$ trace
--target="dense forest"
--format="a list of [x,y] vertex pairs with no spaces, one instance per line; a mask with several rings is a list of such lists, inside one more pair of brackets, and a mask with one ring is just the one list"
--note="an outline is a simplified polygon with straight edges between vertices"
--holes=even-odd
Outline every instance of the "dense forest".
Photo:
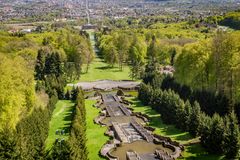
[[[84,64],[89,65],[93,57],[93,52],[86,33],[82,33],[69,29],[60,29],[62,28],[42,33],[38,32],[29,34],[15,33],[13,34],[2,31],[0,35],[0,70],[1,74],[0,79],[0,120],[0,159],[65,159],[56,148],[63,144],[64,152],[72,159],[79,159],[79,157],[86,157],[85,139],[84,100],[83,92],[77,88],[71,91],[71,96],[66,97],[64,89],[67,82],[79,79],[82,65]],[[50,151],[45,149],[45,142],[48,135],[49,123],[56,103],[60,99],[68,99],[76,102],[76,105],[69,139],[61,143],[56,143]],[[82,147],[75,147],[79,142]]]

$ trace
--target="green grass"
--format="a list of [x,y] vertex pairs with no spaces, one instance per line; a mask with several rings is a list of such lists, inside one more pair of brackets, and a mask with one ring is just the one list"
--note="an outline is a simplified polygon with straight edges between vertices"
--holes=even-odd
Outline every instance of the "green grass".
[[[101,59],[97,57],[96,56],[94,60],[90,65],[90,67],[88,73],[83,73],[81,76],[80,81],[93,81],[105,79],[116,80],[131,80],[130,76],[129,78],[130,72],[130,70],[128,66],[124,66],[123,71],[121,71],[118,67],[114,67],[112,68],[106,63]],[[83,67],[83,71],[85,71],[85,67]]]
[[[213,155],[206,152],[204,148],[200,146],[199,139],[197,138],[193,138],[188,132],[184,132],[178,129],[173,125],[168,125],[163,123],[161,119],[161,115],[152,109],[148,106],[144,106],[140,101],[135,98],[128,98],[132,103],[133,101],[132,108],[133,108],[135,112],[141,112],[144,114],[148,115],[150,118],[149,126],[156,128],[155,133],[164,136],[169,137],[173,140],[180,142],[180,143],[185,145],[185,150],[183,153],[183,159],[192,160],[219,160],[223,159],[223,156],[217,155]],[[190,143],[194,143],[195,144],[190,144]]]
[[102,146],[106,143],[109,138],[106,136],[104,136],[104,132],[105,132],[107,128],[105,127],[101,127],[100,125],[96,124],[93,123],[94,118],[98,116],[99,114],[99,110],[96,108],[95,108],[91,106],[97,102],[94,100],[85,100],[86,110],[86,116],[87,128],[86,132],[87,138],[87,148],[89,153],[88,154],[88,159],[91,160],[100,160],[105,158],[101,158],[98,154]]
[[[74,109],[74,103],[68,100],[59,100],[56,105],[50,122],[48,137],[46,141],[46,148],[47,150],[51,149],[52,146],[57,138],[64,138],[65,140],[67,139],[69,135],[69,131],[71,123],[72,116],[72,112]],[[64,128],[66,135],[56,135],[56,130],[63,130]]]
[[[99,58],[97,54],[93,61],[90,65],[90,67],[87,74],[86,72],[85,74],[86,69],[86,65],[84,66],[83,67],[83,72],[81,76],[80,81],[93,81],[105,79],[114,80],[131,80],[130,76],[129,78],[130,73],[130,69],[128,66],[124,66],[122,72],[117,66],[111,67],[106,63],[105,63],[103,59]],[[89,31],[91,46],[92,44],[93,48],[96,42],[94,40],[94,33],[93,31]]]

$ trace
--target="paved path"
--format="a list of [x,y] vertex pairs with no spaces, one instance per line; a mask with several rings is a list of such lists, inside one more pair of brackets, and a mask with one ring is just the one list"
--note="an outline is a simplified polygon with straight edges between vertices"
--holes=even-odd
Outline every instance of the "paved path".
[[100,81],[88,82],[80,82],[76,84],[68,84],[68,86],[78,86],[82,87],[83,90],[91,90],[95,89],[104,90],[121,89],[136,89],[140,84],[140,82],[128,81],[121,81],[105,80],[98,80]]

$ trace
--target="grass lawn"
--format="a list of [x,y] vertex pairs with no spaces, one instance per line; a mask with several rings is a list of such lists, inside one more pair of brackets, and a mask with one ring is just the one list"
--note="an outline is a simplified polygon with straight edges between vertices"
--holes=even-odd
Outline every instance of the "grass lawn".
[[[92,81],[105,79],[118,80],[131,80],[130,76],[129,78],[130,73],[130,69],[128,66],[124,66],[123,71],[121,71],[118,67],[114,67],[112,68],[106,63],[101,59],[97,57],[96,56],[94,60],[90,65],[90,67],[88,73],[85,73],[81,74],[80,82],[81,81]],[[83,71],[85,71],[85,67],[83,65]]]
[[219,160],[223,159],[223,156],[209,154],[203,149],[199,143],[188,145],[190,141],[191,142],[199,142],[199,138],[194,138],[187,132],[183,132],[175,127],[174,125],[167,125],[163,123],[161,119],[160,114],[153,110],[149,107],[148,106],[144,106],[140,101],[135,98],[129,98],[128,100],[132,101],[133,103],[132,108],[137,112],[141,112],[148,115],[150,119],[149,125],[157,129],[154,132],[160,135],[169,137],[173,140],[180,142],[182,144],[187,145],[185,146],[185,150],[183,153],[183,159],[192,160]]
[[88,159],[91,160],[98,160],[105,159],[100,157],[99,156],[98,154],[100,150],[104,143],[106,143],[109,138],[106,136],[104,136],[104,132],[105,132],[107,128],[105,127],[101,127],[100,125],[96,124],[93,123],[94,118],[98,116],[99,114],[99,110],[96,108],[95,108],[91,106],[97,102],[94,100],[85,100],[86,110],[86,115],[87,129],[86,133],[87,137],[87,148],[89,153],[88,154]]
[[[56,105],[50,123],[48,137],[46,141],[46,148],[47,150],[51,149],[52,146],[56,139],[57,138],[61,138],[67,139],[69,134],[69,128],[71,124],[72,114],[72,112],[74,108],[75,103],[72,102],[68,100],[59,100]],[[66,134],[64,135],[56,135],[56,130],[62,130],[64,129]]]
[[[116,80],[131,80],[130,76],[129,78],[130,73],[130,69],[128,66],[124,66],[122,71],[117,67],[117,63],[113,68],[108,65],[108,64],[104,62],[104,60],[100,58],[96,55],[96,56],[90,66],[88,73],[84,73],[86,70],[86,66],[87,65],[83,66],[83,72],[81,75],[80,81],[93,81],[105,79]],[[88,32],[90,36],[90,41],[93,48],[94,48],[95,44],[94,35],[94,31],[88,31]]]

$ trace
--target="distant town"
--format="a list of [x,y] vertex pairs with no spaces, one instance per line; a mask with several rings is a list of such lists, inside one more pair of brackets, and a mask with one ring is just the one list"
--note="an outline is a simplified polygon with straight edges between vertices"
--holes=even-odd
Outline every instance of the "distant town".
[[[221,15],[227,12],[232,10],[236,10],[240,8],[240,0],[210,0],[212,1],[204,0],[162,0],[124,0],[120,1],[114,0],[67,0],[69,1],[61,0],[0,0],[0,21],[16,22],[15,21],[23,18],[26,22],[26,18],[28,18],[29,22],[38,21],[46,21],[53,20],[57,21],[64,20],[76,20],[84,18],[89,14],[91,18],[97,21],[101,21],[105,18],[115,19],[119,19],[127,17],[132,17],[162,15],[173,15],[179,19],[187,19],[190,17],[205,17],[215,15]],[[86,6],[88,7],[88,11],[86,11]]]

